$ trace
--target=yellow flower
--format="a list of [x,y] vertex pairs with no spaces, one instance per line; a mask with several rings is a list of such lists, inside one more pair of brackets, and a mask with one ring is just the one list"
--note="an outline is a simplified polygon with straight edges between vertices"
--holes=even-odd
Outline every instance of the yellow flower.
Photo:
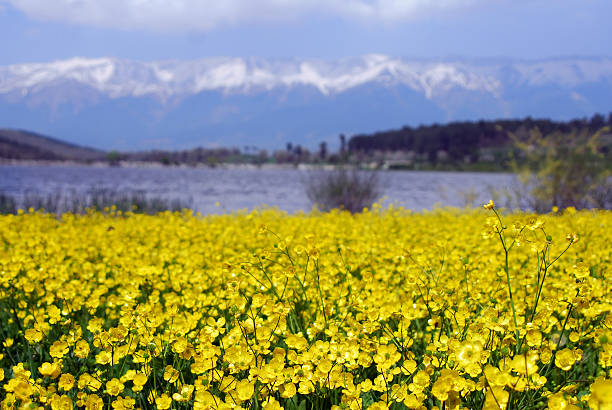
[[302,350],[306,348],[307,346],[307,341],[303,336],[291,334],[289,335],[288,335],[285,341],[288,347],[298,350]]
[[24,335],[26,339],[30,344],[34,344],[39,342],[42,340],[43,336],[42,332],[36,329],[27,329],[24,334]]
[[591,394],[588,400],[588,404],[594,409],[607,410],[612,410],[612,379],[606,379],[602,377],[598,377],[593,383],[590,387]]
[[164,394],[163,394],[159,397],[155,398],[155,403],[157,407],[157,409],[161,410],[165,410],[170,408],[172,401],[172,400],[168,395]]
[[279,387],[279,391],[282,397],[287,399],[291,398],[295,396],[297,392],[296,387],[294,383],[289,382],[284,384]]
[[449,393],[455,387],[456,383],[462,379],[456,370],[444,368],[432,387],[432,393],[438,400],[442,401],[446,401],[449,397]]
[[382,370],[387,369],[394,365],[401,357],[401,355],[393,344],[388,345],[382,345],[378,346],[376,354],[374,356],[374,360],[377,364],[377,367]]
[[542,363],[547,364],[549,363],[552,358],[552,352],[550,348],[547,346],[545,346],[540,349],[540,359]]
[[101,381],[87,373],[83,373],[79,378],[78,383],[78,388],[81,389],[87,388],[92,391],[96,391],[97,390],[101,387],[102,383]]
[[306,395],[311,393],[314,391],[314,387],[313,383],[309,380],[301,380],[298,386],[298,392],[301,394]]
[[495,202],[494,204],[493,200],[489,200],[488,203],[483,205],[483,208],[489,210],[493,209],[495,206]]
[[75,382],[75,378],[70,374],[68,373],[64,373],[66,374],[62,374],[60,378],[58,383],[58,387],[62,390],[66,391],[71,390]]
[[109,337],[111,342],[115,343],[123,341],[126,337],[128,333],[128,329],[123,326],[124,325],[119,325],[119,326],[112,328],[109,329]]
[[106,383],[106,390],[108,394],[112,396],[116,396],[120,394],[124,389],[124,385],[121,381],[116,378],[112,379]]
[[536,329],[530,329],[527,331],[526,338],[528,346],[533,347],[535,347],[540,346],[542,339],[542,334],[540,330]]
[[104,403],[100,397],[94,394],[92,394],[87,397],[87,399],[85,403],[85,410],[102,410],[104,407]]
[[511,362],[512,369],[520,374],[530,376],[536,374],[538,370],[538,366],[537,363],[539,356],[537,352],[531,349],[530,351],[514,356]]
[[61,313],[60,309],[56,306],[54,305],[50,305],[47,309],[47,313],[49,317],[49,323],[54,324],[60,321],[61,317]]
[[481,358],[481,354],[483,350],[481,343],[477,341],[475,342],[471,342],[465,341],[461,346],[456,355],[457,360],[460,364],[464,368],[472,364],[480,363]]
[[104,319],[97,317],[93,317],[89,322],[87,326],[87,329],[91,332],[95,334],[99,333],[102,329],[102,327],[104,323]]
[[73,408],[73,404],[71,399],[67,396],[62,396],[54,395],[51,400],[50,404],[52,410],[72,410]]
[[566,237],[566,240],[571,243],[574,243],[578,241],[579,239],[578,235],[574,233],[568,233]]
[[[511,406],[507,395],[523,406],[573,409],[577,406],[606,409],[612,360],[612,317],[606,315],[612,302],[608,284],[610,210],[538,215],[519,213],[498,219],[493,202],[489,214],[443,209],[416,214],[397,207],[354,215],[341,211],[288,214],[272,210],[205,216],[166,212],[155,216],[94,212],[82,215],[23,214],[0,217],[0,292],[14,310],[1,325],[13,341],[0,339],[0,407],[61,407],[67,395],[76,407],[126,409],[137,406],[236,409],[255,403],[272,410],[298,396],[309,407],[315,406],[318,392],[334,391],[324,406],[347,410],[371,407],[452,408]],[[542,237],[563,238],[569,227],[590,240],[558,257],[567,247]],[[559,385],[564,375],[583,365],[606,377],[589,384],[588,374]],[[499,238],[506,242],[513,303],[509,301],[508,282],[502,267],[505,253]],[[266,236],[251,235],[258,225],[267,225]],[[497,240],[478,241],[485,219],[487,236]],[[542,269],[554,260],[544,277]],[[564,337],[558,331],[565,322]],[[565,324],[571,302],[573,310]]]
[[96,363],[103,365],[105,365],[111,362],[112,358],[112,356],[111,352],[105,351],[103,350],[96,355]]
[[579,263],[574,265],[569,269],[572,274],[578,279],[583,279],[589,276],[590,274],[590,270],[589,266],[585,263]]
[[579,408],[571,403],[565,396],[563,392],[560,392],[553,394],[548,397],[548,406],[549,410],[578,410]]
[[414,393],[421,393],[424,389],[428,387],[430,383],[430,378],[429,374],[425,371],[421,370],[416,373],[413,378],[412,383],[409,384],[408,387],[409,390]]
[[496,386],[491,388],[487,389],[483,410],[503,410],[507,408],[509,397],[509,392],[505,391],[503,387]]
[[488,385],[491,386],[503,387],[509,382],[510,376],[508,373],[502,371],[498,368],[490,365],[487,365],[484,370],[485,379]]
[[209,391],[203,390],[200,390],[196,391],[195,399],[195,403],[200,407],[198,408],[210,408],[214,406],[217,401],[215,397]]
[[69,350],[68,344],[62,341],[55,341],[50,348],[49,352],[51,356],[52,357],[60,359],[61,358],[70,351]]
[[574,343],[578,342],[580,338],[580,334],[576,332],[571,332],[569,336],[570,341]]
[[237,394],[238,398],[243,401],[249,400],[252,396],[254,392],[254,384],[245,379],[246,380],[240,380],[237,384],[235,389]]
[[30,377],[31,373],[30,371],[25,369],[23,363],[18,363],[18,364],[12,367],[13,372],[14,374],[14,378],[18,379],[22,379],[26,380]]
[[148,379],[148,378],[145,374],[141,373],[137,373],[134,377],[132,381],[133,382],[133,386],[132,390],[136,392],[141,391],[146,383]]
[[35,393],[35,389],[27,380],[19,379],[12,379],[4,386],[4,390],[8,392],[13,392],[15,397],[19,400],[24,401],[29,401],[30,397]]
[[192,399],[191,398],[193,394],[194,389],[194,385],[183,385],[180,390],[180,392],[174,393],[172,396],[173,400],[179,402],[187,402]]
[[281,410],[283,409],[279,402],[273,397],[268,397],[263,403],[263,409],[266,410]]
[[325,358],[320,361],[318,365],[317,370],[324,374],[328,374],[331,371],[333,364],[329,359]]
[[51,363],[47,362],[44,362],[38,369],[41,375],[52,378],[53,379],[57,378],[61,373],[61,369],[58,363],[56,362]]
[[183,337],[179,337],[173,344],[173,351],[177,353],[182,353],[187,349],[188,343],[187,339]]
[[112,405],[113,409],[118,410],[130,410],[134,408],[135,404],[136,403],[134,399],[130,397],[124,397],[118,396],[112,403]]
[[85,340],[81,339],[76,344],[75,350],[74,353],[77,357],[82,359],[87,358],[89,354],[90,348],[89,344]]
[[555,359],[555,365],[565,371],[569,371],[574,364],[576,360],[574,351],[568,348],[565,348],[558,352],[557,353]]
[[163,376],[164,380],[168,381],[170,383],[175,383],[177,380],[179,376],[179,372],[170,365],[166,365]]

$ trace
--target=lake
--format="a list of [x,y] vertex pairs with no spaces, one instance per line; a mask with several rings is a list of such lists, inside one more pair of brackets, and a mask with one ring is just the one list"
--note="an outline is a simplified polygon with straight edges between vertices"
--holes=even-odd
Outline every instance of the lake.
[[[111,188],[115,190],[142,191],[151,196],[190,201],[195,210],[205,213],[221,213],[266,206],[275,207],[290,212],[312,209],[312,205],[305,193],[304,181],[310,171],[291,168],[238,168],[124,167],[60,166],[0,165],[0,193],[23,195],[27,193],[48,194],[67,191],[84,192],[93,187]],[[476,204],[483,203],[490,198],[490,190],[511,187],[515,178],[512,174],[492,173],[403,171],[381,171],[380,175],[385,205],[392,203],[414,210],[432,209],[436,206],[447,206],[460,207],[466,205],[466,196],[473,195]]]

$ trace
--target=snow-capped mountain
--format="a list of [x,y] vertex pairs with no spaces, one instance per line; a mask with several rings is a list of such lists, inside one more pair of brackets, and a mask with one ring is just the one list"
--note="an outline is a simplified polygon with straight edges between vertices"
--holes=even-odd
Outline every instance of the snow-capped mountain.
[[379,55],[368,55],[363,57],[336,61],[215,58],[187,61],[140,62],[110,58],[87,59],[80,58],[44,63],[20,64],[0,67],[0,127],[19,127],[58,136],[74,142],[104,148],[173,148],[218,145],[256,145],[260,147],[278,148],[289,142],[313,146],[324,140],[335,140],[339,133],[350,134],[424,123],[471,119],[532,116],[568,119],[612,110],[612,58],[574,58],[534,61],[491,60],[408,60]]

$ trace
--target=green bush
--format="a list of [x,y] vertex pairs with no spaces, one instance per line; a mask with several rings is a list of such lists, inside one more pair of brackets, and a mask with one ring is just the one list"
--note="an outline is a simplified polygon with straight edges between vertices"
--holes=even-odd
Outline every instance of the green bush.
[[608,127],[594,133],[586,130],[575,130],[568,133],[556,132],[543,136],[536,128],[523,138],[511,135],[514,145],[514,152],[511,162],[512,170],[518,175],[519,183],[512,192],[506,194],[510,206],[541,212],[549,212],[554,205],[560,208],[574,207],[578,209],[591,208],[610,209],[612,205],[612,193],[611,160],[606,154],[610,149],[610,136]]

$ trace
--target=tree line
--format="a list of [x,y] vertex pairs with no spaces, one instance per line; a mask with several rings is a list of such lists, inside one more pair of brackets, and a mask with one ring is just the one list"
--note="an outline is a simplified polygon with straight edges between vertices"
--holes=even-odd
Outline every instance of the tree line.
[[[569,121],[555,121],[548,119],[533,119],[529,117],[522,119],[485,121],[486,120],[474,121],[453,122],[446,124],[423,125],[415,128],[407,126],[397,130],[382,131],[371,134],[360,134],[352,136],[348,143],[348,150],[354,154],[359,153],[366,155],[376,152],[412,151],[423,160],[433,163],[439,161],[442,153],[446,162],[478,162],[485,151],[503,156],[511,149],[512,143],[510,135],[526,135],[532,130],[537,128],[544,136],[555,132],[568,133],[577,129],[595,132],[605,126],[612,126],[612,112],[606,118],[600,114],[595,114],[591,118],[577,119]],[[499,158],[490,155],[490,160],[499,160]]]

